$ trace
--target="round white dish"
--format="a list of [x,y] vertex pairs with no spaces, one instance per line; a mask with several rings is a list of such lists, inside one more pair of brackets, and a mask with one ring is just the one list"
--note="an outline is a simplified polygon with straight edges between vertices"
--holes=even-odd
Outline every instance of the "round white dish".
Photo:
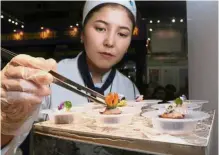
[[143,100],[139,102],[133,101],[135,100],[129,100],[131,101],[127,101],[127,105],[132,107],[139,106],[141,107],[146,106],[150,106],[155,104],[159,104],[158,103],[162,101],[160,100]]
[[101,109],[105,107],[105,105],[100,104],[91,102],[86,104],[85,103],[84,107],[86,110],[87,111],[98,109]]
[[198,121],[201,120],[208,118],[210,115],[201,111],[195,111],[191,110],[186,112],[188,113],[186,115],[185,113],[185,118],[181,119],[176,119],[160,118],[159,115],[163,113],[160,111],[156,111],[146,112],[141,115],[144,117],[149,118],[152,120],[153,128],[162,133],[172,134],[173,135],[184,134],[188,134],[192,133],[195,128]]
[[127,105],[119,108],[127,107],[131,107],[135,108],[140,111],[141,111],[142,107],[147,106],[148,106],[148,104],[144,102],[139,102],[131,101],[127,101],[126,103]]
[[163,100],[150,99],[146,99],[148,100],[142,100],[147,103],[156,104],[162,101]]

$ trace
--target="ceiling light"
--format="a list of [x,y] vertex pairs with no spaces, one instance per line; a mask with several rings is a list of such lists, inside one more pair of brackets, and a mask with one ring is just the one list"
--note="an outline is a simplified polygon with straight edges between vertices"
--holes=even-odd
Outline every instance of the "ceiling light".
[[16,32],[15,28],[13,31]]
[[74,26],[70,25],[70,29],[71,28]]
[[45,29],[43,28],[45,27],[41,27],[41,30]]
[[8,19],[9,22],[11,22],[11,19]]
[[160,23],[160,20],[157,20],[157,23]]
[[150,41],[150,38],[146,39]]
[[175,19],[172,19],[172,22],[175,23]]
[[183,19],[180,19],[180,22],[183,22]]
[[15,21],[15,25],[18,25],[17,21],[16,23]]
[[77,24],[76,22],[76,26],[79,26],[78,22]]
[[151,27],[149,30],[149,31],[153,31]]
[[150,19],[150,23],[153,23],[152,19],[151,21]]
[[14,21],[11,22],[14,23]]
[[24,28],[24,25],[21,25],[21,28]]
[[1,18],[4,18],[3,14],[2,16],[1,14]]

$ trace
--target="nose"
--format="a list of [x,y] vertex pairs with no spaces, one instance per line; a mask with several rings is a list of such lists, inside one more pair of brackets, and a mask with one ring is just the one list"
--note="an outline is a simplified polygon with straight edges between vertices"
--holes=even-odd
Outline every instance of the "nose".
[[115,36],[113,32],[108,32],[104,41],[104,46],[108,48],[113,48],[115,45]]

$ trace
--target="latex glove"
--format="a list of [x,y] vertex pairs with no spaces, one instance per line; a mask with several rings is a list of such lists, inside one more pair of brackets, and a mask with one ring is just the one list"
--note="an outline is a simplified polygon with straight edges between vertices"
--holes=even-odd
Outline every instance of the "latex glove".
[[50,70],[56,70],[57,64],[55,60],[51,59],[46,60],[42,58],[36,58],[26,55],[18,55],[11,60],[5,67],[1,72],[1,133],[7,135],[16,135],[16,131],[21,127],[25,120],[27,120],[42,101],[44,97],[50,94],[49,84],[51,84],[53,80],[53,76],[47,72]]

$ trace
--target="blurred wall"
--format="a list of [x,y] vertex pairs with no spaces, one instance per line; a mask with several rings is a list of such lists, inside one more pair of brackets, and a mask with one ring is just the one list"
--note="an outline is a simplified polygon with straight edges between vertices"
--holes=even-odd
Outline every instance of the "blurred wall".
[[[189,91],[190,99],[198,99],[209,100],[209,104],[204,105],[204,110],[217,109],[218,113],[218,2],[216,1],[187,1],[187,19],[188,27],[187,25],[188,33],[188,59],[189,65],[188,63],[189,73]],[[212,137],[211,148],[209,148],[210,155],[218,155],[218,116],[216,116],[213,129],[213,133]]]

